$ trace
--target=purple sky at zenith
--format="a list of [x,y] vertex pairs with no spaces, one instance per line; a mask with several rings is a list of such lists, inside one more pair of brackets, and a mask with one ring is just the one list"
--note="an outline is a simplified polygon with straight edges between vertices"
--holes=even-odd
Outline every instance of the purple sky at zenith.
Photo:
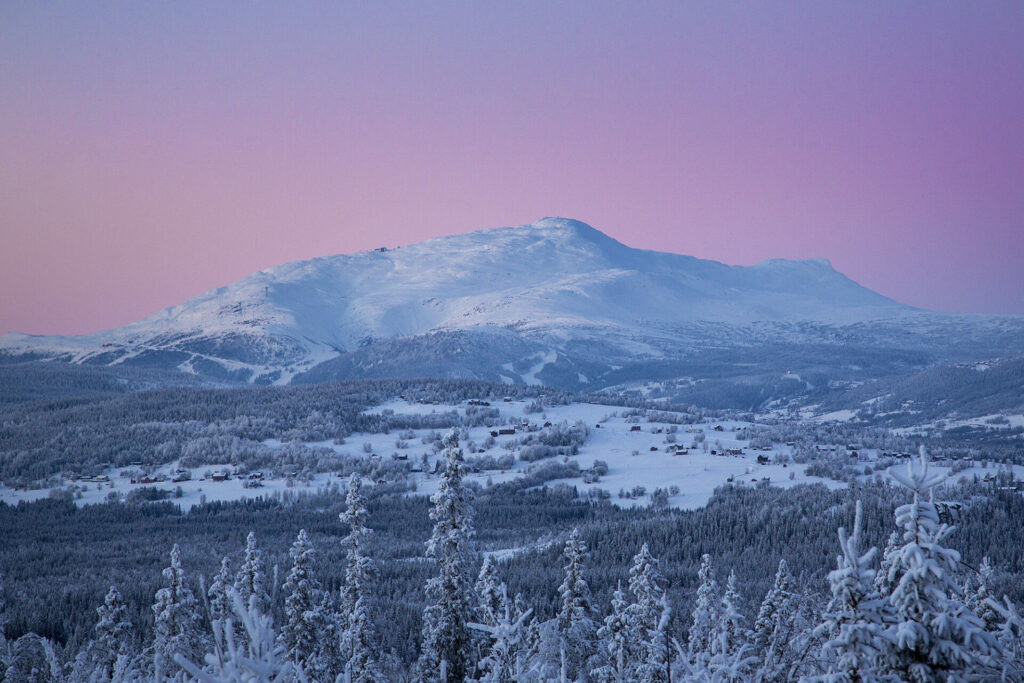
[[1024,8],[1022,2],[588,2],[159,3],[5,3],[0,6],[0,332],[81,333],[122,325],[271,265],[315,256],[404,243],[482,228],[526,223],[548,215],[576,217],[629,245],[748,265],[770,257],[823,257],[859,283],[908,304],[957,312],[1024,313]]

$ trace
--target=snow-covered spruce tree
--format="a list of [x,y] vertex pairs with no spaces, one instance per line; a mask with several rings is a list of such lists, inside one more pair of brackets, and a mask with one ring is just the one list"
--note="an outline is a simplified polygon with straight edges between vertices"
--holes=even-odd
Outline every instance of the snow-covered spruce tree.
[[495,619],[493,624],[480,622],[470,623],[470,627],[486,634],[486,641],[490,643],[489,649],[479,663],[480,675],[477,679],[484,683],[524,683],[535,678],[537,673],[534,667],[527,642],[527,623],[532,614],[532,609],[528,609],[514,616],[511,605],[507,599],[507,588],[503,582],[497,587],[499,607],[497,613],[487,613]]
[[[714,612],[718,615],[705,649],[689,647],[685,648],[673,641],[677,655],[674,668],[674,680],[689,683],[734,683],[756,679],[755,672],[759,657],[754,655],[749,633],[743,626],[743,619],[740,609],[740,597],[736,584],[735,574],[731,572],[726,591]],[[703,570],[706,575],[701,585],[710,586],[710,564],[706,555]],[[697,605],[703,615],[712,614],[711,607]],[[710,592],[704,595],[710,598]]]
[[816,634],[827,639],[822,649],[823,660],[827,662],[825,674],[819,680],[828,683],[872,683],[883,679],[877,672],[876,660],[887,644],[886,623],[887,604],[874,587],[875,571],[871,568],[877,549],[872,547],[862,554],[860,550],[862,525],[861,503],[857,501],[852,533],[848,536],[842,526],[838,532],[842,554],[838,557],[837,568],[828,575],[832,596],[823,616],[823,620],[816,630]]
[[583,564],[587,556],[587,550],[578,529],[574,529],[564,547],[563,556],[565,560],[563,581],[559,588],[561,604],[557,617],[560,651],[564,656],[566,676],[571,680],[588,681],[591,661],[596,652],[595,638],[597,629],[594,620],[589,586],[583,576]]
[[730,573],[721,602],[721,610],[715,637],[712,642],[712,654],[732,654],[750,642],[749,632],[743,625],[744,619],[741,607],[741,596],[738,589],[735,571]]
[[248,608],[254,608],[264,614],[270,614],[270,597],[267,589],[265,571],[262,555],[256,544],[256,537],[254,532],[250,532],[247,536],[243,562],[235,579],[234,587]]
[[542,643],[541,623],[526,602],[522,595],[517,593],[513,601],[512,614],[513,621],[517,621],[520,617],[529,613],[531,615],[524,620],[525,625],[519,645],[518,661],[523,663],[523,669],[528,675],[522,680],[528,682],[539,678],[544,662],[541,655]]
[[53,642],[33,632],[28,632],[13,642],[7,641],[8,648],[1,652],[0,669],[4,674],[3,681],[13,683],[63,683],[65,679],[64,672]]
[[133,628],[128,616],[128,609],[116,587],[111,586],[105,598],[104,604],[97,608],[98,621],[95,626],[95,635],[88,648],[92,674],[98,681],[112,680],[119,657],[127,657],[130,653],[130,644]]
[[0,572],[0,641],[6,638],[6,625],[7,621],[5,589],[4,584],[4,575]]
[[1008,597],[1004,596],[1002,604],[990,599],[988,604],[998,613],[1000,622],[997,638],[1003,653],[1003,659],[1000,671],[1000,680],[1011,681],[1024,681],[1024,619],[1013,602]]
[[927,456],[922,446],[919,470],[908,463],[907,473],[892,472],[893,477],[913,493],[913,501],[896,509],[896,522],[902,530],[903,545],[895,552],[888,580],[894,586],[889,599],[896,622],[886,630],[890,643],[880,661],[882,671],[908,681],[971,680],[993,672],[993,657],[999,651],[995,638],[984,630],[984,624],[962,599],[959,587],[953,577],[960,559],[959,553],[942,545],[953,529],[940,522],[933,496],[934,488],[945,480],[942,475],[929,475]]
[[688,647],[691,661],[702,655],[710,655],[712,645],[720,616],[720,601],[718,586],[713,574],[713,569],[710,554],[704,554],[698,573],[699,584],[689,634]]
[[755,648],[762,650],[770,647],[772,639],[780,624],[788,617],[788,613],[792,610],[795,596],[793,580],[786,562],[783,558],[779,563],[773,585],[766,594],[760,606],[752,631],[752,642]]
[[[246,604],[234,587],[228,587],[228,593],[231,610],[228,619],[214,621],[212,625],[213,637],[213,651],[205,656],[205,666],[195,659],[177,655],[174,660],[190,676],[188,680],[206,683],[314,683],[314,679],[307,676],[284,658],[283,648],[279,645],[269,616]],[[244,637],[235,639],[234,630],[226,625],[235,621]],[[245,640],[244,645],[238,640]]]
[[766,594],[760,606],[752,631],[751,643],[754,652],[759,658],[759,677],[767,681],[784,680],[791,665],[798,655],[793,649],[798,640],[797,598],[793,578],[784,559],[780,560],[773,585]]
[[231,614],[230,589],[233,585],[229,559],[226,555],[222,560],[219,572],[215,577],[208,590],[207,595],[211,622],[215,620],[222,620]]
[[628,639],[630,635],[627,610],[628,604],[620,583],[612,596],[611,609],[597,635],[602,664],[595,672],[595,677],[602,683],[624,683],[627,679],[627,650],[629,646]]
[[672,676],[671,667],[672,649],[668,632],[668,627],[671,616],[671,610],[666,593],[662,593],[660,601],[660,616],[657,625],[646,642],[645,660],[638,669],[640,683],[670,683]]
[[329,665],[322,645],[333,640],[329,627],[330,622],[323,592],[313,570],[315,550],[303,528],[289,551],[293,564],[283,587],[285,595],[285,620],[279,635],[279,641],[284,650],[284,657],[315,680],[324,680]]
[[967,594],[968,605],[978,616],[982,620],[985,630],[991,633],[998,633],[1001,623],[1000,615],[994,606],[989,602],[992,597],[993,568],[987,555],[978,567],[978,575],[972,590]]
[[631,675],[644,683],[654,683],[667,682],[669,677],[668,642],[666,633],[660,627],[667,604],[665,600],[665,581],[658,569],[658,562],[651,554],[646,542],[634,558],[629,573],[629,587],[634,599],[627,609],[630,639],[635,645],[635,653],[632,658]]
[[[475,593],[478,599],[478,603],[475,612],[475,621],[479,626],[496,627],[503,614],[506,607],[505,587],[498,577],[496,566],[490,556],[486,556],[483,562],[475,584]],[[475,627],[473,642],[473,659],[478,662],[482,661],[492,647],[492,631],[479,627]]]
[[898,530],[893,530],[888,538],[886,545],[881,556],[879,569],[876,573],[874,583],[876,591],[883,597],[887,596],[892,592],[893,584],[890,579],[891,575],[895,581],[896,577],[892,571],[896,556],[901,547],[900,536]]
[[491,557],[487,555],[483,562],[475,586],[475,591],[479,601],[476,612],[476,622],[483,625],[496,626],[503,614],[507,603],[503,584],[498,575],[496,566]]
[[0,681],[5,680],[5,675],[10,663],[13,652],[13,644],[7,640],[6,633],[6,625],[7,621],[6,610],[6,604],[3,574],[0,572]]
[[452,430],[442,439],[445,450],[445,466],[437,492],[430,498],[434,506],[430,514],[435,526],[426,546],[426,554],[437,561],[439,574],[426,583],[427,604],[423,614],[421,654],[417,664],[420,679],[426,683],[462,683],[470,672],[468,657],[471,635],[467,624],[471,622],[473,605],[471,569],[474,564],[472,509],[472,492],[463,484],[466,471],[456,432]]
[[202,619],[199,605],[193,592],[187,583],[185,573],[182,567],[179,547],[176,543],[172,548],[170,566],[163,570],[166,586],[157,591],[153,607],[154,625],[153,657],[155,678],[162,681],[161,676],[173,681],[184,680],[184,674],[175,661],[176,655],[192,661],[198,657],[202,647]]
[[342,541],[346,554],[345,580],[341,595],[342,609],[339,626],[339,651],[341,663],[341,672],[352,683],[370,683],[383,680],[374,656],[374,638],[372,621],[369,612],[369,591],[376,572],[374,562],[364,551],[370,531],[367,527],[368,512],[365,497],[362,492],[362,481],[358,474],[353,473],[349,479],[346,496],[346,510],[340,514],[340,520],[349,526],[349,532]]

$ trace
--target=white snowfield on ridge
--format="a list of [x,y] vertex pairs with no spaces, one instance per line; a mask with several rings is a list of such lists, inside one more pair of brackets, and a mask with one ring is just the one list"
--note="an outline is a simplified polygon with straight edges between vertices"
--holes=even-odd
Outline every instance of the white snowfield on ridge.
[[[114,330],[79,336],[36,336],[13,333],[0,338],[0,351],[65,354],[77,362],[100,362],[115,349],[121,354],[115,363],[147,350],[176,349],[213,359],[227,368],[246,367],[259,371],[282,370],[281,384],[295,373],[360,346],[364,341],[413,336],[444,330],[510,331],[554,344],[572,339],[607,340],[622,346],[630,340],[655,338],[678,339],[680,327],[706,323],[742,326],[761,322],[845,324],[912,317],[927,314],[864,288],[833,269],[826,259],[795,261],[774,259],[752,266],[733,266],[692,257],[630,248],[583,223],[564,218],[546,218],[532,224],[437,238],[398,248],[316,258],[270,268],[167,309],[141,321]],[[217,343],[237,344],[239,339],[258,347],[261,358],[248,359],[218,352]]]

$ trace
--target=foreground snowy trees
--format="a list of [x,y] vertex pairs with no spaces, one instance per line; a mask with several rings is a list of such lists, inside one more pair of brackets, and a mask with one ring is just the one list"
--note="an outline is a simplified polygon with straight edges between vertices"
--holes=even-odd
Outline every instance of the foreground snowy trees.
[[907,474],[894,473],[895,477],[912,492],[913,501],[896,509],[896,521],[902,532],[903,545],[894,555],[886,582],[894,587],[888,601],[894,623],[886,631],[886,647],[879,661],[881,670],[908,681],[953,680],[960,679],[993,666],[998,647],[994,637],[985,631],[984,624],[978,616],[965,602],[961,589],[954,580],[960,559],[959,553],[942,545],[953,529],[939,521],[939,514],[933,499],[934,488],[943,481],[940,476],[929,476],[927,460],[922,449],[920,470],[908,467]]
[[283,587],[285,598],[285,620],[278,640],[285,652],[286,659],[311,677],[320,680],[326,678],[332,657],[333,632],[330,613],[322,589],[314,574],[312,565],[315,552],[304,529],[299,534],[289,553],[293,563]]
[[338,627],[340,637],[338,653],[341,671],[349,683],[373,683],[384,680],[378,670],[374,656],[373,629],[369,613],[369,600],[371,584],[376,572],[373,561],[364,550],[369,531],[366,525],[368,514],[361,479],[358,474],[352,474],[349,480],[346,498],[346,511],[340,514],[340,520],[349,526],[349,532],[342,542],[346,550],[345,584],[342,589],[341,610]]
[[587,553],[586,546],[582,540],[578,529],[574,529],[564,547],[565,577],[559,589],[561,605],[557,618],[559,653],[564,667],[564,675],[572,680],[589,680],[589,672],[593,667],[591,661],[596,652],[596,629],[589,587],[583,575],[583,566]]
[[832,597],[825,611],[822,622],[815,631],[816,635],[827,637],[822,652],[828,660],[828,673],[822,678],[830,683],[855,682],[866,682],[880,680],[874,671],[874,665],[881,653],[887,650],[890,644],[885,630],[888,622],[887,604],[874,586],[875,571],[871,567],[877,549],[871,548],[861,554],[860,547],[862,526],[860,502],[856,508],[852,533],[848,535],[843,527],[838,532],[842,552],[838,560],[838,567],[828,575]]
[[423,613],[421,653],[417,666],[421,680],[430,683],[455,683],[466,680],[471,671],[472,664],[469,660],[472,638],[468,624],[472,622],[472,569],[476,560],[473,546],[472,493],[463,483],[466,472],[462,451],[458,446],[458,435],[453,429],[443,438],[445,466],[437,491],[431,498],[434,507],[430,514],[434,524],[433,532],[426,545],[426,555],[438,562],[438,575],[427,582],[426,591],[428,603]]
[[198,602],[187,581],[181,562],[179,545],[174,545],[171,554],[171,564],[162,573],[168,584],[157,592],[153,607],[154,619],[153,665],[155,675],[158,679],[162,676],[170,680],[183,680],[183,673],[177,663],[176,658],[195,659],[203,647],[202,617]]
[[[0,681],[271,683],[403,681],[517,683],[720,683],[732,681],[800,681],[832,683],[963,681],[1024,681],[1024,620],[1009,599],[994,600],[991,565],[987,559],[974,571],[961,563],[957,553],[944,545],[953,529],[942,523],[933,495],[940,479],[930,475],[924,453],[918,466],[896,476],[913,500],[895,511],[898,530],[877,564],[877,549],[863,547],[864,519],[858,502],[849,532],[840,527],[838,562],[828,576],[829,599],[823,608],[781,561],[772,585],[756,610],[746,611],[743,586],[732,571],[721,590],[710,556],[704,555],[697,575],[692,613],[678,621],[688,626],[687,633],[673,632],[672,612],[658,560],[644,543],[602,615],[587,582],[588,549],[578,528],[565,539],[555,610],[544,620],[517,595],[510,600],[498,563],[488,557],[479,566],[474,548],[471,492],[464,484],[465,469],[455,433],[445,437],[445,467],[431,513],[434,527],[426,552],[437,564],[427,584],[420,657],[412,671],[391,667],[385,676],[377,659],[370,611],[376,571],[368,552],[367,506],[359,477],[350,478],[341,521],[347,525],[344,585],[335,597],[324,591],[315,574],[315,547],[301,529],[290,551],[291,566],[281,587],[267,577],[254,534],[247,538],[242,565],[235,577],[226,558],[200,604],[182,565],[180,548],[175,545],[153,606],[154,639],[143,648],[136,647],[126,605],[113,587],[100,607],[92,641],[67,668],[63,666],[51,642],[32,633],[12,643],[4,639],[0,620]],[[278,588],[283,618],[277,629],[271,617]]]

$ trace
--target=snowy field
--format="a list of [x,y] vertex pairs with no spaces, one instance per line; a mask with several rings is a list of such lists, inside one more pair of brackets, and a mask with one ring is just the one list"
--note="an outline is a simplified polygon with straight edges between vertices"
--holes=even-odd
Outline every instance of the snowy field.
[[[813,481],[835,489],[846,485],[840,482],[805,475],[805,465],[775,463],[776,456],[789,454],[790,448],[776,443],[770,451],[753,450],[737,431],[752,425],[748,422],[728,421],[675,425],[674,443],[686,449],[686,454],[673,452],[670,422],[649,422],[646,417],[624,418],[624,408],[582,403],[549,407],[542,413],[525,414],[525,401],[500,401],[493,404],[506,428],[516,424],[516,434],[493,436],[493,444],[484,448],[495,427],[468,427],[469,438],[461,444],[469,457],[518,455],[512,444],[528,433],[524,421],[541,430],[545,423],[585,423],[590,434],[576,456],[548,458],[530,464],[517,458],[511,468],[470,473],[469,478],[483,486],[515,479],[544,464],[575,460],[582,471],[591,468],[597,460],[607,463],[607,471],[595,482],[585,483],[581,477],[548,481],[548,486],[562,483],[577,487],[582,496],[594,489],[605,489],[613,503],[624,507],[650,504],[650,494],[656,487],[670,490],[669,505],[687,510],[706,505],[715,488],[729,482],[751,485],[767,480],[768,485],[787,487]],[[188,470],[188,481],[172,482],[178,467],[176,462],[149,474],[166,477],[162,482],[132,483],[123,467],[105,472],[108,481],[64,481],[63,487],[74,487],[77,504],[104,502],[113,491],[123,496],[145,485],[175,491],[171,501],[185,508],[207,501],[229,501],[283,493],[309,492],[335,485],[344,487],[344,477],[331,473],[320,473],[307,478],[264,478],[257,487],[246,487],[246,475],[231,476],[225,481],[214,481],[213,474],[233,471],[229,466],[206,465]],[[432,473],[440,456],[421,440],[431,429],[417,429],[401,448],[397,443],[400,429],[387,434],[353,433],[340,445],[329,441],[306,444],[326,447],[340,453],[385,461],[399,458],[409,469],[416,494],[431,494],[437,489],[438,477]],[[467,405],[424,405],[396,399],[367,412],[391,411],[400,415],[424,415],[457,411],[463,415]],[[0,486],[0,500],[10,503],[47,497],[50,490],[14,490]],[[962,477],[993,475],[997,470],[978,466],[956,475]],[[618,495],[641,487],[647,492],[633,497]],[[272,449],[282,446],[279,441],[265,441]],[[1017,478],[1024,478],[1024,468],[1016,468]],[[758,455],[770,461],[759,465]],[[703,444],[693,445],[703,436]]]

